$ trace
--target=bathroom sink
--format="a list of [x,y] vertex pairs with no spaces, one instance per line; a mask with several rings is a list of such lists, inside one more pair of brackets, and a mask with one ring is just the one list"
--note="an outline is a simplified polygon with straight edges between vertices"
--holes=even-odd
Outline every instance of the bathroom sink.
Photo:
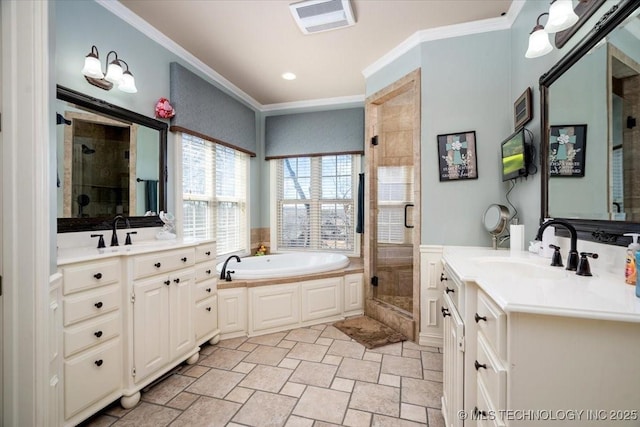
[[[562,267],[552,267],[549,265],[540,263],[539,260],[514,259],[510,258],[477,258],[475,260],[483,276],[519,279],[538,279],[557,280],[569,277],[569,272]],[[550,261],[544,258],[545,264]]]

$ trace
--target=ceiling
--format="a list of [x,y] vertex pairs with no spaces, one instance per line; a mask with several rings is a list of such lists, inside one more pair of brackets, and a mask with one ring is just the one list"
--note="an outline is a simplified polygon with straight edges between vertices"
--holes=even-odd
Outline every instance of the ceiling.
[[[297,26],[290,12],[289,4],[294,1],[278,0],[119,0],[122,4],[248,95],[259,104],[266,105],[345,97],[363,96],[365,92],[364,70],[418,31],[439,27],[498,17],[507,12],[512,0],[350,0],[357,21],[354,26],[326,32],[304,35]],[[280,77],[285,71],[297,74],[297,80],[288,81]]]

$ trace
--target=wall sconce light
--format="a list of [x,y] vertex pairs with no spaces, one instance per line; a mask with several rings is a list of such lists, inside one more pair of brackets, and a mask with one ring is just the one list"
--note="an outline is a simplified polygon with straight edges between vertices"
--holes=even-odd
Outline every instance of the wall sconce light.
[[[85,61],[82,73],[85,77],[87,81],[93,85],[105,90],[111,90],[116,83],[120,90],[127,93],[137,93],[134,77],[129,70],[128,63],[118,57],[116,51],[110,51],[107,55],[106,59],[107,71],[106,76],[102,70],[97,47],[93,45],[89,54],[85,57]],[[116,58],[109,62],[109,58],[112,54]],[[126,65],[126,70],[123,71],[122,64]]]
[[[529,36],[529,43],[527,51],[525,55],[526,58],[535,58],[545,55],[554,49],[549,40],[549,34],[566,30],[575,24],[579,19],[578,15],[574,12],[572,0],[553,0],[550,5],[549,12],[540,14],[537,19],[536,24]],[[548,14],[547,24],[546,27],[540,24],[540,18]]]

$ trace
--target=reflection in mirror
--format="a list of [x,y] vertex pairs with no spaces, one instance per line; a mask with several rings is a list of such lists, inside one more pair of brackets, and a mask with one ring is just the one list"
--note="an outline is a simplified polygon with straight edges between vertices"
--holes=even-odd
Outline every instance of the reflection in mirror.
[[164,177],[166,169],[166,124],[83,95],[65,88],[58,87],[58,99],[56,104],[57,120],[57,196],[58,232],[104,229],[109,227],[110,219],[119,213],[129,217],[132,227],[162,225],[157,216],[159,211],[166,210]]
[[543,139],[541,152],[546,161],[542,163],[543,169],[541,218],[563,218],[574,225],[580,234],[580,238],[621,245],[628,243],[627,239],[619,238],[623,233],[640,229],[640,150],[635,148],[640,142],[640,131],[633,121],[640,113],[640,2],[633,0],[622,0],[603,15],[591,32],[540,80]]

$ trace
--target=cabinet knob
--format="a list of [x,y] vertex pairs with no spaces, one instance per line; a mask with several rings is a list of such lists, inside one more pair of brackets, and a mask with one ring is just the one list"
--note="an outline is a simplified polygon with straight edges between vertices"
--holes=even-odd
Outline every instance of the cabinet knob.
[[103,303],[102,302],[98,302],[94,304],[95,307],[99,309],[103,307]]
[[183,257],[182,259],[181,257],[182,262],[187,262],[187,257]]
[[104,360],[101,359],[97,360],[94,362],[98,367],[102,366],[103,362],[103,361]]
[[93,334],[98,338],[100,338],[103,334],[103,332],[102,331],[98,331]]
[[481,316],[477,313],[475,313],[474,319],[475,317],[475,322],[477,323],[481,320],[485,321],[486,323],[487,319],[486,316]]
[[476,370],[478,371],[480,368],[487,369],[487,365],[485,364],[481,364],[476,360],[474,364]]
[[206,288],[206,290],[205,288],[206,292],[211,293],[212,289],[210,288]]
[[164,280],[164,284],[168,286],[169,284],[170,286],[170,280],[166,280],[165,282]]
[[94,273],[94,278],[98,280],[102,278],[102,274],[100,273],[96,273],[95,275]]
[[212,309],[211,307],[206,307],[206,310],[210,312]]
[[441,307],[442,316],[445,317],[446,317],[451,315],[448,309],[447,309],[443,307]]
[[449,278],[445,277],[444,272],[441,272],[440,280],[441,282],[443,281],[447,281],[448,279]]
[[455,290],[450,288],[446,287],[445,291],[447,294],[450,293],[455,293]]
[[209,251],[205,252],[206,257],[207,256],[210,256],[212,254],[210,253],[212,252]]
[[175,279],[174,280],[175,283],[180,283],[180,278],[177,278]]
[[158,262],[153,265],[157,268],[160,268],[161,267],[161,263],[159,262]]
[[211,274],[211,270],[210,269],[205,271],[207,275],[210,275]]

